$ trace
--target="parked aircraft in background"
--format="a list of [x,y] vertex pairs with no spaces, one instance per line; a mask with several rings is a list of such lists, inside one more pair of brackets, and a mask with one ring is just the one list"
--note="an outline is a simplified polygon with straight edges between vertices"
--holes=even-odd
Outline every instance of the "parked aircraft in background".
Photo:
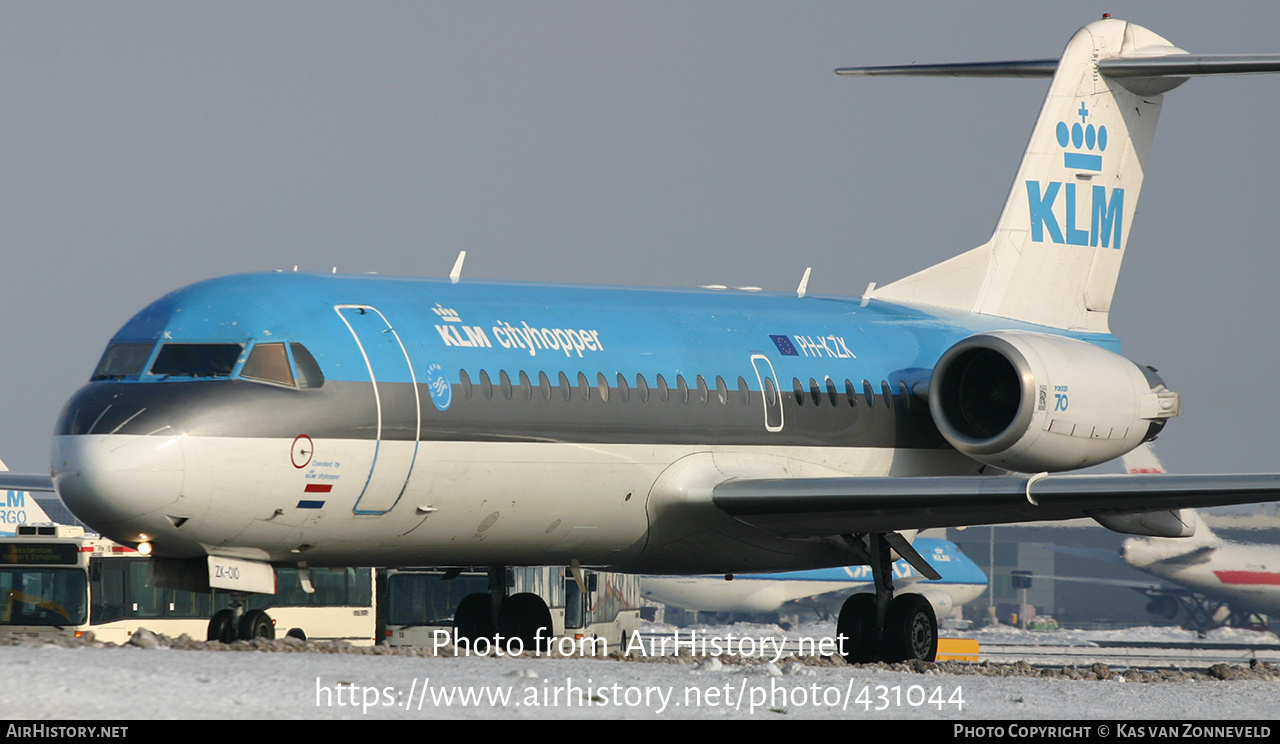
[[[1187,530],[1167,509],[1280,499],[1280,476],[1119,476],[1059,474],[1117,458],[1158,433],[1181,404],[1154,372],[1121,356],[1107,319],[1122,257],[1126,250],[1163,95],[1193,75],[1280,70],[1275,55],[1191,56],[1143,27],[1108,17],[1080,29],[1057,60],[839,70],[848,75],[1044,76],[1053,81],[990,242],[860,297],[809,297],[806,277],[794,293],[585,287],[463,281],[460,261],[449,280],[271,273],[211,279],[173,292],[141,310],[111,340],[89,382],[69,400],[56,427],[51,476],[0,477],[1,488],[54,488],[76,516],[108,537],[155,556],[156,581],[172,587],[274,592],[273,564],[295,566],[306,588],[311,566],[429,565],[490,567],[492,591],[465,598],[457,631],[462,640],[495,633],[528,640],[550,623],[547,605],[535,596],[505,596],[505,565],[589,565],[636,573],[748,573],[869,564],[877,591],[846,601],[838,623],[848,660],[933,658],[937,637],[934,609],[920,594],[893,593],[893,552],[927,576],[933,571],[908,540],[920,528],[1091,517],[1119,531],[1177,535]],[[911,220],[920,206],[907,198],[902,207]]]
[[[859,565],[772,574],[750,574],[723,576],[675,576],[647,575],[641,578],[641,595],[646,599],[693,611],[780,616],[813,611],[825,618],[837,614],[846,598],[854,593],[874,592],[870,566]],[[978,566],[948,540],[918,537],[912,545],[941,576],[938,580],[927,580],[905,560],[899,559],[891,566],[897,592],[917,594],[927,599],[939,619],[959,615],[960,608],[986,591],[988,579]]]
[[[41,507],[28,492],[19,490],[4,490],[0,495],[0,537],[15,535],[17,525],[52,521]],[[0,473],[7,472],[8,467],[0,460]]]
[[[1201,515],[1193,510],[1183,510],[1184,515],[1194,523],[1195,534],[1188,538],[1176,539],[1141,537],[1128,538],[1121,547],[1120,556],[1125,564],[1177,585],[1180,589],[1141,588],[1151,599],[1147,607],[1149,612],[1169,620],[1180,620],[1185,626],[1202,631],[1214,624],[1253,625],[1257,615],[1265,624],[1265,618],[1280,614],[1280,545],[1235,542],[1222,539],[1209,528]],[[1128,472],[1159,473],[1165,471],[1149,447],[1142,447],[1124,459]]]
[[1249,626],[1267,623],[1267,618],[1280,615],[1280,545],[1232,542],[1220,538],[1209,529],[1199,514],[1192,512],[1196,522],[1196,536],[1185,540],[1158,538],[1129,538],[1122,546],[1121,557],[1126,564],[1175,585],[1179,588],[1147,588],[1140,590],[1151,598],[1147,606],[1148,612],[1169,620],[1177,620],[1186,627],[1202,631],[1215,625]]

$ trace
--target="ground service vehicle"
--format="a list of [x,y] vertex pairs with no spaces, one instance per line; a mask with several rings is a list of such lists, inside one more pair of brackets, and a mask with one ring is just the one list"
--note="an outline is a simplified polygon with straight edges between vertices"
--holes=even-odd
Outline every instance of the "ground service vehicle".
[[237,613],[232,607],[234,597],[223,591],[196,592],[147,586],[151,560],[134,550],[68,525],[19,525],[17,535],[0,539],[0,631],[40,637],[79,636],[90,630],[98,640],[124,644],[139,627],[173,637],[185,634],[204,640],[212,616],[221,619],[222,639],[283,636],[373,644],[375,628],[374,589],[371,569],[329,568],[308,571],[314,592],[304,592],[296,568],[276,569],[277,594],[253,596]]
[[[548,639],[550,649],[602,656],[616,649],[625,649],[627,641],[639,630],[641,597],[639,576],[585,570],[581,572],[581,585],[570,569],[558,566],[512,567],[503,574],[508,594],[503,606],[519,608],[538,597],[546,605],[549,619],[543,622],[552,629],[553,638]],[[513,652],[524,643],[510,609],[505,616],[500,612],[495,629],[484,628],[476,637],[459,636],[456,628],[473,624],[492,625],[488,603],[473,597],[488,598],[490,589],[489,574],[478,571],[449,571],[439,568],[387,569],[385,598],[380,600],[385,627],[383,638],[388,645],[439,648],[462,637],[464,643],[500,636],[496,642],[499,652]]]

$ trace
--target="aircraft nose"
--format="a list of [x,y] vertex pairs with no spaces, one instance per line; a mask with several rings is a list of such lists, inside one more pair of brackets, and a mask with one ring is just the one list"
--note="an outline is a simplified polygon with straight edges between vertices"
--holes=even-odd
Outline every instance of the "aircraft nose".
[[1128,538],[1123,542],[1119,552],[1120,557],[1126,564],[1136,567],[1141,567],[1146,565],[1151,562],[1152,557],[1148,548],[1148,542],[1139,538]]
[[54,440],[53,467],[55,488],[67,507],[83,522],[105,534],[125,536],[129,523],[152,514],[177,501],[182,491],[185,465],[181,435],[157,433],[149,436],[127,435],[62,435]]

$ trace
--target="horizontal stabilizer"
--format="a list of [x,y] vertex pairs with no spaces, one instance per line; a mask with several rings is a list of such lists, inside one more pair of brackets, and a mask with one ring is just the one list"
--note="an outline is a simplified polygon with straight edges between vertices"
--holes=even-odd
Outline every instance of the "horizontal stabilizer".
[[859,77],[890,76],[951,77],[1019,78],[1049,78],[1053,76],[1058,66],[1058,59],[1042,59],[1040,60],[998,61],[966,63],[894,65],[838,68],[834,71],[839,75]]
[[[1205,75],[1265,73],[1280,72],[1280,54],[1229,54],[1203,55],[1174,53],[1155,56],[1124,56],[1100,60],[1097,64],[1098,73],[1110,78],[1153,77],[1187,77]],[[997,78],[1052,78],[1060,62],[1056,59],[1040,59],[962,63],[892,65],[838,68],[835,74],[857,77],[895,76]]]
[[1064,519],[1280,500],[1280,474],[1244,475],[1122,474],[1116,475],[1066,474],[1007,477],[870,477],[774,479],[734,479],[713,487],[710,500],[721,510],[743,522],[778,535],[800,537]]
[[1223,54],[1217,55],[1167,54],[1148,57],[1139,56],[1114,58],[1102,60],[1098,63],[1099,73],[1109,78],[1155,77],[1185,77],[1205,75],[1267,73],[1280,72],[1280,54]]

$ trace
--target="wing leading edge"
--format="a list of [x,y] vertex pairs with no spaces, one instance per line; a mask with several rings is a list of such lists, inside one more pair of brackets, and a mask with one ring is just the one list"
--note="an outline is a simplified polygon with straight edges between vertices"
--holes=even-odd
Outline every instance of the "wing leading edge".
[[779,536],[808,537],[1034,521],[1051,521],[1280,500],[1280,474],[1218,475],[1126,474],[1044,475],[992,477],[914,477],[782,478],[733,479],[718,484],[710,492],[714,505],[736,519]]

